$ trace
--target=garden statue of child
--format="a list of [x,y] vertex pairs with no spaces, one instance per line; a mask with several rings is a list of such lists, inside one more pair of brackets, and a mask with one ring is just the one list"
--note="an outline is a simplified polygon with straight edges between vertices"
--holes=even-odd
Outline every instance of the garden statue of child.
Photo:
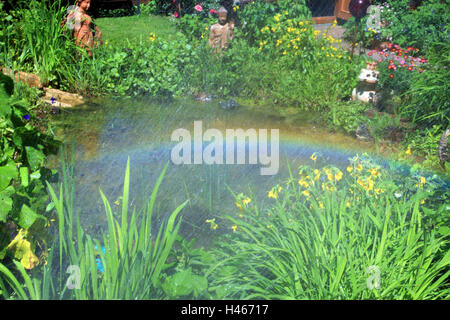
[[209,45],[213,48],[215,53],[228,48],[230,43],[234,37],[234,24],[230,22],[227,22],[227,10],[222,6],[218,11],[218,23],[211,26],[210,30]]
[[99,28],[94,24],[92,18],[86,13],[90,6],[90,0],[77,0],[75,9],[70,11],[66,18],[62,23],[62,27],[67,23],[69,29],[73,30],[73,35],[75,39],[75,43],[79,46],[86,49],[89,56],[92,56],[92,48],[96,47],[102,44],[102,34]]

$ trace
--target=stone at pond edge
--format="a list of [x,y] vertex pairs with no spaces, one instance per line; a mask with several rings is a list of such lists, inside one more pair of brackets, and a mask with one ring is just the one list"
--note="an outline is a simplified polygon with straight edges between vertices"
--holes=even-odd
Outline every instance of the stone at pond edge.
[[365,141],[369,141],[373,139],[366,124],[364,123],[362,123],[358,128],[356,131],[356,136],[358,140]]
[[198,94],[193,98],[197,101],[204,102],[208,102],[212,101],[212,96],[204,93],[200,93]]
[[[51,105],[55,108],[71,107],[85,103],[85,99],[81,96],[77,94],[69,93],[60,90],[49,88],[45,88],[45,96],[41,99],[45,102]],[[52,98],[54,98],[53,100],[52,102]]]
[[224,102],[220,100],[219,105],[222,109],[227,110],[231,110],[235,109],[239,106],[237,102],[233,99],[230,99]]
[[15,81],[20,81],[26,83],[29,87],[33,87],[42,88],[43,86],[41,79],[37,75],[24,72],[20,71],[15,71],[14,73],[11,69],[3,67],[1,70],[2,73],[9,76],[14,76]]

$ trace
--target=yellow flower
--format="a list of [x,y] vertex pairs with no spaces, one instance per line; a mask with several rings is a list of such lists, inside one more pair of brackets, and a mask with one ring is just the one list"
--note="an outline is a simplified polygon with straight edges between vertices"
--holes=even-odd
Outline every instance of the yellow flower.
[[421,187],[423,187],[426,182],[426,178],[421,176],[420,179],[420,180],[416,186]]
[[302,178],[302,179],[298,181],[299,185],[303,186],[303,187],[307,188],[309,187],[309,183],[307,182]]
[[348,200],[346,203],[347,208],[348,206],[349,208],[351,204]]
[[347,170],[350,174],[352,172],[353,168],[353,166],[351,165],[347,167]]
[[425,203],[425,199],[422,199],[420,202],[420,204],[424,204]]
[[319,202],[319,206],[320,208],[324,208],[324,204],[320,201]]
[[336,174],[335,179],[336,177],[336,181],[340,181],[341,180],[343,175],[341,171],[340,171]]
[[328,174],[327,177],[328,180],[331,181],[335,178],[334,177],[333,174]]
[[282,191],[283,188],[280,186],[278,188],[278,193]]
[[273,192],[275,191],[271,190],[268,192],[268,197],[271,198],[277,199],[278,197],[278,192]]
[[301,20],[299,23],[300,26],[303,26],[304,24]]
[[106,40],[105,42],[105,46],[107,46],[108,45],[108,41]]
[[406,152],[405,153],[405,154],[410,155],[411,155],[411,150],[409,147]]
[[285,11],[284,14],[287,15],[290,13],[287,11]]
[[312,161],[316,161],[317,160],[317,156],[314,155],[316,154],[312,154],[310,157],[310,158]]
[[361,164],[358,164],[356,168],[357,171],[360,172],[362,171],[363,167]]
[[283,55],[286,55],[287,54],[286,49],[284,52],[283,50]]
[[379,175],[380,174],[378,170],[372,168],[368,170],[371,174],[373,177],[377,178]]
[[236,206],[241,210],[242,210],[242,207],[240,203],[239,202],[235,202]]
[[368,186],[367,190],[369,191],[373,190],[374,183],[373,182],[369,177],[368,182]]
[[310,196],[310,191],[309,190],[305,190],[304,192],[303,190],[303,194],[306,196]]
[[235,232],[237,228],[237,225],[234,225],[230,228],[232,228],[233,232]]
[[212,229],[215,230],[218,228],[218,225],[216,224],[212,226]]

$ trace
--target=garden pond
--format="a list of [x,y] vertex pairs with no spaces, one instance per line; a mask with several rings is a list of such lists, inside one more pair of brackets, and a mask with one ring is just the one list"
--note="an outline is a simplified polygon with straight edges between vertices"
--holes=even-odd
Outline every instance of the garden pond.
[[[99,193],[100,188],[118,213],[120,204],[126,164],[130,157],[131,171],[130,205],[140,209],[146,202],[165,164],[169,166],[159,191],[157,205],[158,218],[162,219],[184,201],[190,200],[183,211],[182,235],[188,238],[197,237],[200,244],[208,244],[214,234],[231,231],[220,226],[214,231],[204,221],[228,214],[234,215],[238,212],[232,192],[236,194],[243,193],[256,200],[259,206],[264,206],[264,202],[274,200],[267,197],[268,191],[288,178],[290,173],[297,174],[298,166],[304,164],[320,168],[326,165],[333,165],[344,171],[352,157],[366,153],[382,166],[389,167],[393,162],[375,155],[375,147],[373,143],[359,141],[355,138],[337,133],[330,133],[325,127],[315,124],[314,118],[321,115],[307,112],[289,116],[275,115],[273,106],[246,107],[240,106],[233,110],[223,110],[217,101],[203,103],[191,99],[164,101],[148,100],[144,98],[132,99],[102,99],[95,99],[84,105],[64,110],[53,122],[55,133],[66,143],[66,150],[74,150],[75,207],[81,215],[81,223],[89,233],[98,235],[107,225],[103,202]],[[194,121],[202,121],[203,132],[210,128],[219,129],[225,138],[225,129],[279,129],[279,172],[274,175],[261,175],[259,164],[216,164],[212,165],[204,164],[176,165],[171,162],[171,150],[177,142],[170,141],[173,130],[184,128],[193,134]],[[409,166],[397,164],[395,169],[410,174]],[[430,172],[446,186],[450,183],[435,173]],[[50,165],[57,166],[60,156],[50,159]],[[249,150],[247,142],[246,155]]]

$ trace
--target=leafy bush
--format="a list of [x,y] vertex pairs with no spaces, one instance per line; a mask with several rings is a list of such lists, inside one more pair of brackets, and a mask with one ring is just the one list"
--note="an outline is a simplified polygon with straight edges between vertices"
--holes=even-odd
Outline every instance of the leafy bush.
[[407,144],[408,148],[414,150],[414,154],[424,158],[423,165],[429,167],[433,167],[437,168],[439,163],[439,159],[437,153],[438,145],[441,137],[444,130],[442,126],[438,125],[434,125],[433,127],[429,128],[424,128],[424,130],[419,130],[415,132],[408,133],[405,140],[405,144]]
[[32,0],[27,2],[23,8],[19,7],[15,10],[11,11],[11,15],[1,26],[0,37],[0,41],[6,44],[4,52],[0,52],[0,61],[3,65],[24,71],[31,72],[38,74],[45,85],[51,84],[58,85],[58,80],[63,76],[60,72],[64,65],[74,63],[74,58],[76,50],[72,40],[61,26],[61,22],[64,18],[66,14],[66,9],[61,3],[61,1],[42,1]]
[[185,34],[187,38],[191,40],[203,38],[209,38],[209,32],[211,25],[215,24],[218,20],[212,15],[208,15],[206,16],[198,14],[191,14],[189,15],[185,15],[178,20],[178,26],[179,30]]
[[243,9],[237,12],[241,21],[242,35],[248,41],[250,45],[255,46],[261,38],[261,29],[269,24],[273,21],[273,17],[277,14],[282,13],[284,18],[284,13],[287,12],[286,19],[306,19],[311,18],[311,12],[306,6],[304,0],[286,1],[288,0],[281,0],[276,2],[254,1],[243,7]]
[[[34,253],[36,241],[43,241],[43,232],[48,221],[46,214],[47,196],[45,181],[50,180],[55,173],[44,167],[44,162],[46,155],[56,152],[59,143],[53,137],[41,132],[35,127],[31,125],[33,121],[30,110],[18,102],[13,102],[4,92],[0,85],[0,231],[0,260],[4,259],[7,254],[19,260],[25,268],[31,269],[40,262]],[[7,230],[7,224],[13,229]]]
[[430,56],[430,63],[424,66],[424,72],[420,73],[416,73],[413,75],[409,89],[405,94],[408,103],[402,106],[399,111],[413,121],[422,126],[430,127],[433,125],[441,125],[444,129],[450,124],[450,102],[448,98],[448,93],[450,88],[448,80],[450,76],[450,57],[447,55],[442,56],[438,55]]
[[448,41],[450,12],[448,0],[443,1],[439,0],[434,0],[424,1],[422,5],[416,10],[409,10],[408,1],[388,1],[392,9],[391,11],[383,11],[381,19],[389,22],[387,26],[381,29],[384,37],[390,37],[401,46],[413,46],[422,50],[424,54],[428,54],[432,52],[437,52],[444,49]]
[[326,121],[328,124],[330,129],[335,128],[341,129],[345,132],[353,135],[361,124],[367,122],[368,118],[363,114],[369,107],[365,104],[358,102],[353,102],[343,102],[331,104],[329,110],[326,115]]
[[141,4],[141,14],[144,15],[154,15],[158,14],[157,0],[151,0],[146,4]]

